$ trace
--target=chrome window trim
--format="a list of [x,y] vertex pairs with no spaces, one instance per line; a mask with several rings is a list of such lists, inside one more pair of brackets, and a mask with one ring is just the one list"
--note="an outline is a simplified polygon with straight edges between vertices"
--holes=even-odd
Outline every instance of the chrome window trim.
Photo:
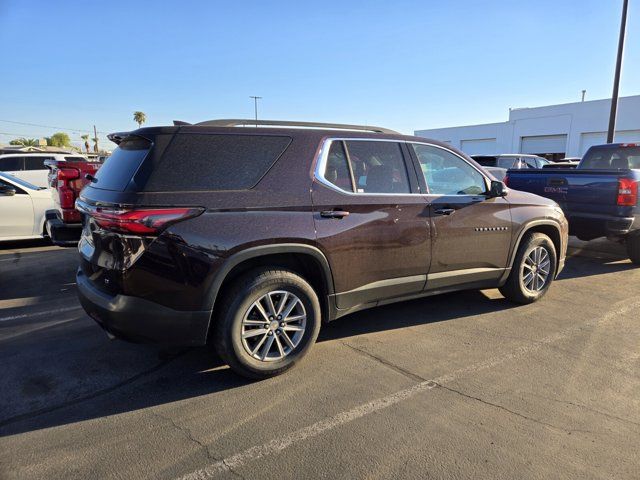
[[[357,137],[353,138],[341,137],[331,137],[325,138],[319,153],[314,174],[314,178],[327,187],[342,194],[357,196],[424,196],[423,192],[411,193],[383,193],[361,192],[352,192],[341,189],[324,178],[324,174],[328,158],[328,154],[331,147],[331,143],[335,141],[345,142],[352,141],[370,141],[395,143],[400,145],[407,142],[404,140],[367,138]],[[401,153],[405,162],[407,161],[404,154],[401,149]]]
[[[489,192],[490,188],[490,181],[484,172],[468,161],[463,157],[455,152],[447,148],[441,146],[426,142],[414,141],[407,141],[406,144],[414,144],[423,145],[436,148],[447,152],[457,157],[479,173],[483,179],[485,184],[485,191],[481,194],[457,194],[445,195],[448,196],[476,196],[485,195]],[[429,194],[432,195],[442,196],[445,194]],[[426,183],[426,177],[425,179],[425,185]],[[426,188],[429,188],[428,184]]]
[[[382,193],[352,192],[341,189],[324,178],[324,174],[330,148],[332,142],[337,141],[345,142],[350,141],[367,141],[388,142],[400,144],[403,143],[409,147],[413,144],[424,145],[440,149],[452,154],[460,159],[479,173],[482,177],[485,183],[485,191],[481,194],[454,194],[445,196],[468,197],[486,196],[489,191],[490,181],[483,171],[467,161],[464,157],[449,149],[429,142],[388,139],[353,137],[330,137],[324,139],[317,158],[314,174],[314,178],[325,186],[333,190],[343,194],[355,196],[424,196],[440,197],[446,195],[440,194],[432,194],[428,192],[406,193]],[[413,157],[408,160],[413,163]],[[404,152],[401,152],[405,158]]]

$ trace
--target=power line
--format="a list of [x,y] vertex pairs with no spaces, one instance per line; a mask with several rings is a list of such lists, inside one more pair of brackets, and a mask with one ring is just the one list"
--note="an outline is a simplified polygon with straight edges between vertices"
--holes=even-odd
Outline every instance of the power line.
[[[61,130],[65,130],[74,132],[78,132],[93,133],[91,130],[75,128],[69,128],[56,126],[36,124],[23,122],[13,121],[0,119],[0,122],[4,122],[14,124],[27,126],[31,126],[45,128],[49,128]],[[107,134],[108,132],[99,131],[96,133]]]

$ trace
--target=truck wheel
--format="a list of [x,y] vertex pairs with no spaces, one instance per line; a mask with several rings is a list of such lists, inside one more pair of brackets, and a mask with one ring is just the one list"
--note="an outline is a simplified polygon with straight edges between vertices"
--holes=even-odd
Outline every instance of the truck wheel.
[[640,265],[640,235],[635,235],[635,236],[627,238],[626,243],[628,255],[631,261],[635,264]]
[[219,318],[215,319],[214,343],[218,353],[234,371],[243,376],[256,379],[266,378],[283,373],[304,357],[317,338],[320,327],[321,312],[318,297],[309,283],[297,274],[287,270],[277,269],[258,269],[243,275],[226,291]]
[[534,303],[545,295],[554,279],[556,268],[556,252],[554,244],[548,236],[541,233],[535,232],[526,235],[521,241],[509,276],[506,283],[499,289],[503,296],[511,301],[522,304]]

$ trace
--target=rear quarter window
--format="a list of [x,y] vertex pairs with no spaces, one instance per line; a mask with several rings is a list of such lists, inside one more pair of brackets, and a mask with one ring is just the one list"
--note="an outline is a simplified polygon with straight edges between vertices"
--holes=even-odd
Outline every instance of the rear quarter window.
[[95,176],[97,181],[91,185],[94,188],[118,191],[123,191],[127,186],[147,155],[153,144],[148,140],[140,137],[130,136],[123,140],[108,159],[101,167]]
[[284,136],[226,134],[202,134],[178,133],[168,146],[159,162],[155,164],[143,189],[145,191],[190,191],[239,190],[253,188],[291,143],[291,138]]

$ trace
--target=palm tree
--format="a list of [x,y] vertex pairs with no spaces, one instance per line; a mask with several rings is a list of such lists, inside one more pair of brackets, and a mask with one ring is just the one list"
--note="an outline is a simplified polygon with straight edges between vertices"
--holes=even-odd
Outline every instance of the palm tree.
[[89,135],[87,134],[83,134],[85,135],[81,135],[81,137],[84,141],[84,145],[87,153],[89,153],[90,148],[89,141],[88,143]]
[[37,139],[17,138],[19,139],[12,140],[8,143],[11,145],[33,146],[38,146],[38,142]]
[[139,127],[146,122],[146,114],[143,112],[139,111],[135,111],[133,115],[133,118],[136,123],[138,123]]

